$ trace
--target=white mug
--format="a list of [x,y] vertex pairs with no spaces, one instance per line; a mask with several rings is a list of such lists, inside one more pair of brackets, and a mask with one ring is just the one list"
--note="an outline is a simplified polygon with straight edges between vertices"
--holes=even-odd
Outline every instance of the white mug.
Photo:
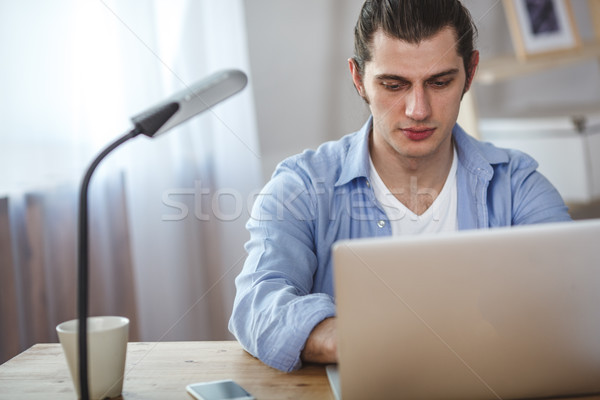
[[[129,321],[126,317],[112,316],[101,316],[99,317],[89,317],[87,322],[88,362],[88,389],[91,400],[117,397],[122,393],[129,325]],[[78,319],[60,323],[56,328],[69,368],[78,398],[81,398],[79,383],[78,352]]]

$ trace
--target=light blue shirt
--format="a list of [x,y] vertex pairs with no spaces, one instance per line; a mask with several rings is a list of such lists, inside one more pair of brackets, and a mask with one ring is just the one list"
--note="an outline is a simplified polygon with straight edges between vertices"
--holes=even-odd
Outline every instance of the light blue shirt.
[[[391,228],[385,213],[377,202],[369,181],[369,157],[368,138],[372,123],[371,117],[361,130],[333,142],[324,143],[315,151],[309,150],[285,160],[280,164],[256,201],[247,227],[251,236],[246,245],[248,256],[241,274],[236,279],[237,291],[229,328],[246,350],[270,366],[285,371],[293,371],[301,366],[300,354],[312,329],[325,318],[335,316],[335,307],[331,251],[332,244],[337,240],[391,235]],[[557,190],[536,170],[538,165],[532,158],[518,151],[495,148],[492,144],[476,141],[455,124],[453,135],[459,161],[457,173],[458,205],[458,228],[462,230],[571,220],[565,205]]]

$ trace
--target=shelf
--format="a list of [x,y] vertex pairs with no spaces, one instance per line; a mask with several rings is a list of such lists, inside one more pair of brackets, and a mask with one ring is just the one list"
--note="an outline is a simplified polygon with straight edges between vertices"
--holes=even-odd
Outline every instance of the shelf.
[[501,56],[486,60],[482,60],[475,77],[475,81],[481,84],[493,84],[501,81],[539,72],[553,68],[562,67],[581,62],[596,59],[600,59],[600,43],[588,43],[578,49],[576,49],[566,52],[562,52],[557,54],[541,55],[526,61],[521,61],[517,59],[515,55]]

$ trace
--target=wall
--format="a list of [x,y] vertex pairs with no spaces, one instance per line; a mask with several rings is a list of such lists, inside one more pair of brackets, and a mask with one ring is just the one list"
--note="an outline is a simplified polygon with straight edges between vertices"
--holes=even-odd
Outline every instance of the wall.
[[254,84],[263,171],[265,179],[269,177],[277,163],[285,157],[302,151],[307,148],[314,148],[324,141],[335,139],[360,128],[368,116],[366,107],[353,88],[347,66],[347,59],[353,55],[353,29],[356,17],[362,4],[362,0],[315,0],[293,1],[253,0],[246,3],[246,13],[251,66],[251,78]]

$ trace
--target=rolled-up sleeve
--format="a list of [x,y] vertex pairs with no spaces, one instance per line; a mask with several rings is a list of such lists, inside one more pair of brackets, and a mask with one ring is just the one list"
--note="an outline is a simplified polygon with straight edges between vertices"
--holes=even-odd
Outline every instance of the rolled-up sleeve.
[[324,319],[335,315],[334,299],[330,293],[312,293],[314,275],[318,266],[314,233],[316,201],[309,183],[297,174],[284,168],[266,185],[256,200],[247,227],[251,237],[246,246],[248,256],[241,273],[236,280],[236,297],[229,325],[229,329],[247,351],[268,365],[283,371],[293,371],[301,366],[300,354],[308,337],[315,326]]

